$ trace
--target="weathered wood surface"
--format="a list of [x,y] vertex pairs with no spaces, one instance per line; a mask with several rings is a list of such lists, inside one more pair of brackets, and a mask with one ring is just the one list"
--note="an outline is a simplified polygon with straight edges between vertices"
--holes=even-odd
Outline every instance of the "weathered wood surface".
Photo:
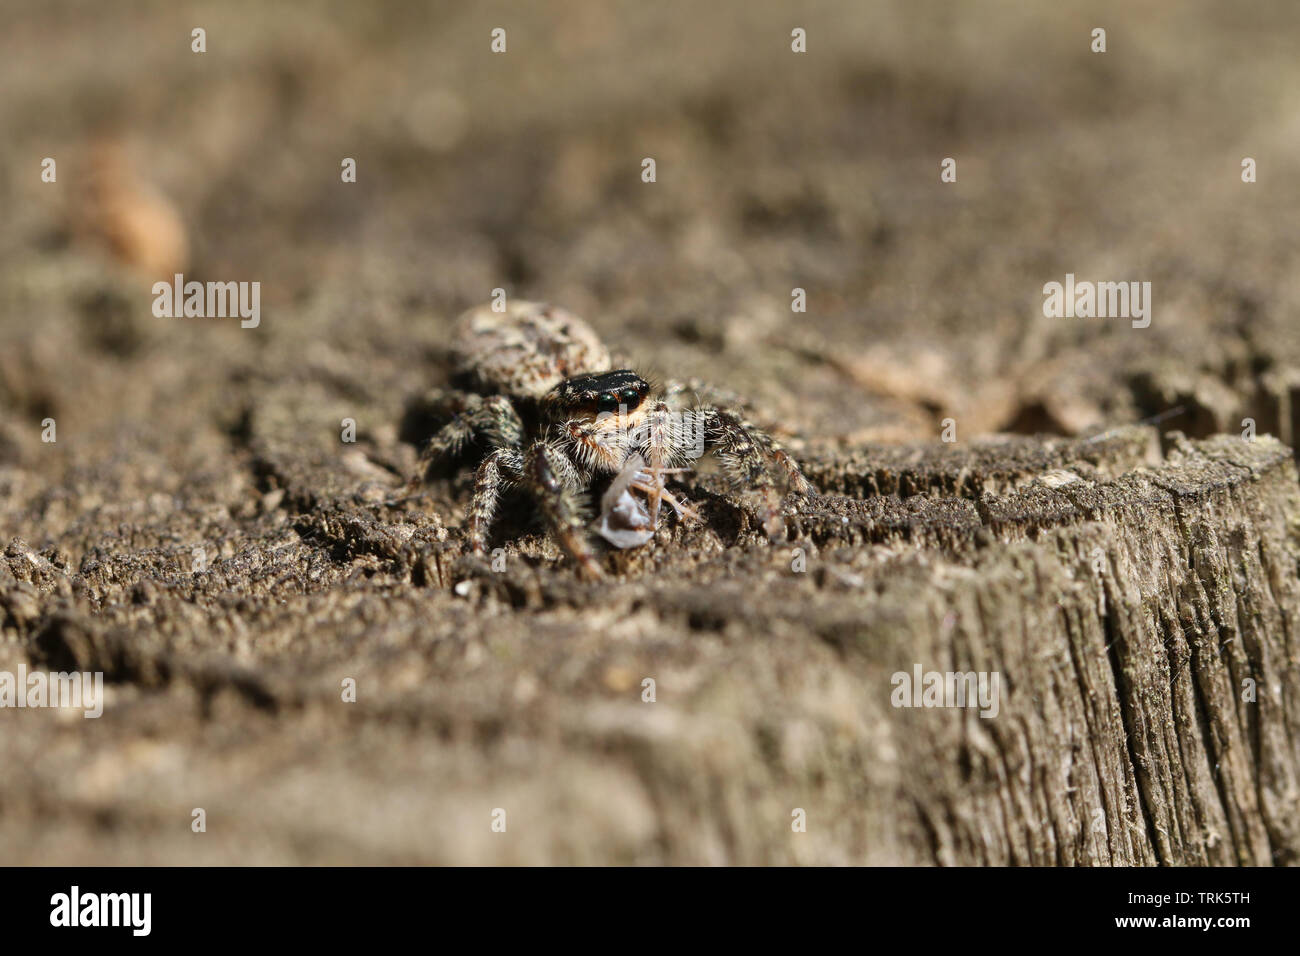
[[[260,3],[232,4],[208,25],[222,52],[197,57],[178,39],[211,10],[86,5],[72,31],[62,10],[33,7],[0,67],[0,667],[101,668],[111,680],[105,716],[0,710],[0,863],[490,862],[1296,864],[1300,850],[1300,486],[1288,447],[1300,441],[1298,176],[1288,173],[1300,63],[1276,38],[1300,30],[1300,10],[1249,13],[1182,1],[1154,23],[1120,3],[1105,12],[1113,50],[1089,52],[1090,20],[1048,5],[809,4],[809,54],[791,55],[787,4],[699,4],[688,17],[648,4],[516,5],[507,57],[485,53],[496,11],[415,4],[375,10],[339,0],[307,20]],[[450,319],[497,289],[570,307],[640,369],[707,380],[745,395],[806,466],[823,495],[791,504],[787,540],[773,547],[711,471],[690,479],[706,522],[613,557],[609,583],[582,585],[516,505],[497,531],[507,571],[483,573],[462,559],[459,531],[470,475],[436,481],[425,500],[389,506],[432,426],[424,395],[447,382]],[[262,281],[262,323],[153,317],[149,287],[183,251],[155,223],[185,224],[189,277]],[[1065,276],[1153,282],[1153,323],[1044,317],[1042,284]],[[999,713],[891,706],[892,676],[915,669],[1000,674]],[[108,255],[94,239],[116,229],[144,244]],[[89,145],[108,123],[123,151],[110,161]],[[1241,151],[1260,159],[1259,182],[1240,182]],[[59,157],[58,186],[37,179],[41,156]],[[358,157],[358,182],[338,181],[343,156]],[[940,183],[939,162],[955,156],[959,181]],[[658,182],[639,181],[644,155],[658,159]],[[790,313],[793,288],[807,290],[808,312]],[[207,810],[207,833],[190,832],[193,808]],[[339,442],[342,419],[357,422],[357,443]],[[490,831],[493,808],[508,811],[507,833]],[[1132,424],[1180,408],[1156,429]]]
[[[658,543],[611,585],[579,584],[540,538],[509,558],[509,572],[481,579],[460,573],[441,526],[422,514],[395,514],[352,493],[278,510],[222,523],[211,571],[191,573],[187,548],[158,546],[187,502],[137,521],[135,546],[100,552],[67,569],[15,540],[0,567],[7,663],[106,672],[112,684],[107,717],[79,724],[48,718],[4,739],[8,762],[29,769],[6,778],[5,830],[11,855],[32,859],[91,827],[98,852],[142,860],[578,861],[932,863],[1291,863],[1300,847],[1296,557],[1300,494],[1289,450],[1270,439],[1177,443],[1167,459],[1145,463],[1155,433],[1131,428],[1101,442],[1011,440],[968,451],[882,449],[814,462],[812,472],[829,493],[894,483],[960,489],[907,498],[828,495],[805,501],[791,521],[792,545],[807,549],[806,572],[791,571],[791,548],[769,548],[728,501],[699,491],[710,525]],[[1003,682],[999,713],[891,707],[891,674],[922,670],[998,672]],[[186,823],[191,805],[204,805],[220,839],[193,842]],[[485,822],[496,806],[508,810],[510,839],[494,840]],[[342,677],[358,680],[358,703],[340,702]],[[793,808],[808,812],[808,833],[790,832]],[[656,679],[657,702],[641,702],[642,678]]]

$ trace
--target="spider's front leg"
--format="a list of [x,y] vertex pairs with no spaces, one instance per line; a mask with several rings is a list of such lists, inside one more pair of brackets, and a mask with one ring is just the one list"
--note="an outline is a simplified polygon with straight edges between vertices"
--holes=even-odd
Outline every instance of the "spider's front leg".
[[581,575],[589,579],[600,579],[603,575],[597,554],[586,533],[586,518],[584,514],[576,469],[561,450],[539,439],[528,448],[523,465],[523,480],[536,499],[550,531],[566,554],[575,562]]

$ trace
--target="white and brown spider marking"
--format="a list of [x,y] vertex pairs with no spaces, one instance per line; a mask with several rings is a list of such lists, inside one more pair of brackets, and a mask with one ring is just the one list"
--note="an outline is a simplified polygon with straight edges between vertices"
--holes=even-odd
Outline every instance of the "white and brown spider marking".
[[[443,395],[457,414],[425,446],[415,484],[425,481],[434,465],[459,453],[470,440],[477,440],[488,451],[477,469],[465,530],[473,552],[485,553],[491,524],[504,488],[517,484],[532,494],[551,533],[585,576],[600,577],[601,569],[584,510],[585,495],[603,481],[610,484],[602,500],[601,535],[618,547],[631,547],[648,540],[656,526],[661,498],[686,517],[694,513],[666,488],[666,478],[706,451],[715,453],[738,489],[757,493],[762,526],[773,539],[784,532],[778,481],[799,494],[815,491],[794,462],[771,437],[753,425],[715,391],[672,381],[657,389],[634,371],[614,368],[608,351],[585,321],[560,308],[532,302],[512,302],[503,313],[482,306],[466,312],[458,321],[452,347],[457,377],[466,389]],[[715,398],[704,404],[685,405],[689,394]],[[644,504],[633,492],[645,494]]]

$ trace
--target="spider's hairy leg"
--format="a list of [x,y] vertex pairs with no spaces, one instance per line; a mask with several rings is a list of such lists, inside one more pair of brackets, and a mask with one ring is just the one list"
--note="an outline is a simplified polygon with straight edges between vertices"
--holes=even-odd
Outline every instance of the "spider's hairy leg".
[[804,475],[796,462],[772,436],[762,429],[747,422],[743,422],[749,433],[770,460],[775,462],[783,471],[790,490],[796,493],[807,495],[817,493],[815,487]]
[[725,470],[738,487],[757,493],[761,498],[760,516],[764,530],[770,539],[776,540],[784,530],[784,521],[781,512],[781,498],[771,474],[761,447],[738,414],[727,410],[711,408],[703,411],[708,416],[710,437]]
[[803,474],[798,465],[775,438],[749,420],[752,410],[742,398],[734,393],[697,380],[670,380],[664,383],[663,392],[665,400],[676,403],[692,398],[702,406],[696,411],[707,412],[713,409],[725,410],[740,419],[740,423],[767,457],[779,466],[783,472],[790,490],[802,494],[816,494],[816,489]]
[[586,534],[586,523],[574,467],[560,450],[540,439],[533,443],[527,451],[523,467],[523,480],[535,497],[551,532],[561,547],[576,564],[581,575],[590,579],[603,577],[596,552]]
[[485,554],[491,524],[505,483],[518,480],[522,477],[523,457],[517,448],[503,448],[498,449],[485,458],[476,471],[473,496],[469,507],[465,525],[468,542],[474,554]]
[[428,481],[431,469],[438,463],[456,454],[474,437],[481,435],[492,449],[505,448],[519,450],[524,442],[524,427],[516,411],[507,398],[498,395],[485,398],[475,395],[466,395],[464,410],[458,414],[431,439],[421,453],[412,485],[417,486]]
[[806,494],[814,491],[813,487],[802,474],[797,465],[769,435],[747,421],[736,411],[711,407],[696,410],[707,417],[710,442],[718,452],[725,469],[737,485],[757,493],[762,499],[760,515],[764,529],[770,539],[776,540],[784,533],[785,525],[781,507],[782,498],[768,466],[770,460],[781,466],[792,490]]

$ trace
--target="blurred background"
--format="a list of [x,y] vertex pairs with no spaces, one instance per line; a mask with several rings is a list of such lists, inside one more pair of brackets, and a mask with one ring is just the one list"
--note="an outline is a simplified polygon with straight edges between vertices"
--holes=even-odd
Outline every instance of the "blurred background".
[[[22,457],[33,433],[25,422],[55,411],[95,434],[129,421],[166,443],[179,425],[200,430],[257,375],[299,378],[329,392],[332,373],[367,365],[360,387],[381,396],[434,378],[449,319],[496,288],[567,305],[636,357],[671,374],[725,377],[811,437],[930,439],[950,414],[966,436],[1001,430],[1071,433],[1188,404],[1193,411],[1168,425],[1198,434],[1235,425],[1240,411],[1268,417],[1268,374],[1297,357],[1289,320],[1296,298],[1294,206],[1300,128],[1296,9],[1287,3],[1060,4],[816,3],[581,3],[311,3],[288,13],[257,3],[6,3],[0,83],[5,138],[0,180],[0,286],[5,455]],[[154,320],[147,287],[179,263],[188,279],[261,281],[263,328],[242,334],[231,322]],[[1121,321],[1044,319],[1041,286],[1072,271],[1080,278],[1152,281],[1153,327],[1135,331]],[[43,157],[58,160],[58,184],[40,181]],[[490,30],[507,29],[507,53],[490,53]],[[790,313],[793,287],[807,290],[807,314]],[[656,158],[658,182],[641,183],[641,159]],[[792,28],[807,30],[808,53],[791,53]],[[1258,161],[1258,183],[1241,183],[1244,156]],[[939,182],[944,157],[957,159],[957,183]],[[1090,52],[1093,27],[1107,29],[1107,53]],[[340,182],[342,158],[356,158],[357,183]],[[193,27],[206,29],[207,53],[191,52]]]
[[[943,418],[955,419],[960,440],[1001,432],[1083,435],[1181,407],[1164,425],[1197,436],[1240,431],[1243,416],[1294,444],[1292,398],[1299,393],[1300,7],[1288,2],[758,2],[372,3],[4,2],[0,19],[0,543],[9,542],[0,621],[0,668],[26,658],[106,665],[124,701],[215,655],[227,664],[191,673],[197,705],[142,697],[126,724],[8,737],[4,791],[9,859],[29,859],[56,830],[73,858],[91,833],[109,861],[183,861],[188,850],[131,841],[159,816],[238,783],[247,815],[275,801],[280,810],[205,859],[323,860],[344,819],[361,821],[341,845],[374,862],[411,859],[403,832],[365,814],[423,814],[420,792],[347,790],[371,730],[322,757],[308,719],[280,737],[264,711],[281,675],[308,674],[332,700],[340,666],[358,652],[313,595],[369,575],[336,527],[333,550],[294,552],[312,514],[344,494],[363,503],[389,497],[416,461],[422,394],[445,381],[449,323],[496,288],[574,310],[631,360],[662,375],[704,378],[748,396],[797,452],[938,439]],[[1153,323],[1043,317],[1043,285],[1069,273],[1081,279],[1152,282]],[[260,281],[261,326],[245,331],[236,319],[154,318],[152,284],[176,273],[197,281]],[[160,583],[204,541],[227,570],[208,583]],[[445,542],[464,502],[463,478],[412,533]],[[344,816],[318,816],[303,794],[333,789],[351,800]],[[273,777],[280,769],[334,760],[336,775]],[[618,824],[634,843],[648,833],[644,806]],[[227,685],[236,687],[228,731],[211,722]],[[338,451],[341,419],[357,421],[359,445]],[[472,781],[478,771],[453,759],[437,776]],[[383,678],[419,690],[421,669]],[[1258,182],[1242,183],[1242,158],[1257,160]],[[806,289],[807,313],[790,312],[793,288]],[[57,444],[41,442],[43,419],[57,420]],[[791,52],[792,29],[806,30],[807,53]],[[41,181],[43,158],[57,160],[57,182]],[[641,182],[643,158],[655,158],[657,182]],[[356,183],[340,181],[343,159],[356,159]],[[957,182],[939,181],[946,157],[956,159]],[[506,53],[490,52],[495,27],[506,30]],[[1106,53],[1091,52],[1095,27],[1106,29]],[[475,845],[437,858],[475,861]],[[429,625],[411,605],[411,633]],[[80,772],[91,750],[111,755]],[[265,734],[266,752],[240,749]],[[190,49],[201,26],[207,52]]]

